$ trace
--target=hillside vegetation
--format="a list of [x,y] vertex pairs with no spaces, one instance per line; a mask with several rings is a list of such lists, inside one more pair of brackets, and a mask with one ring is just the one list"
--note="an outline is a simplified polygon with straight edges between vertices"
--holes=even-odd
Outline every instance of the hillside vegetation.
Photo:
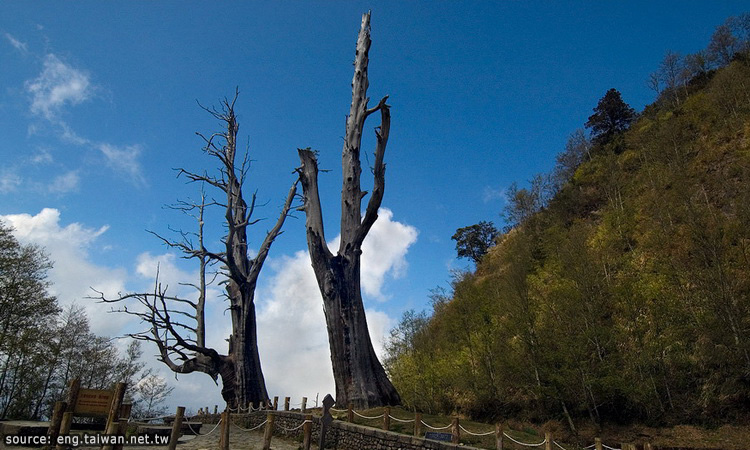
[[581,422],[670,424],[685,423],[713,424],[748,421],[750,406],[750,60],[746,41],[736,38],[736,47],[723,62],[693,66],[695,54],[685,59],[682,76],[692,67],[684,81],[669,78],[668,56],[652,80],[664,86],[657,101],[620,128],[601,133],[593,125],[591,141],[581,132],[574,134],[553,175],[537,177],[528,189],[512,188],[506,216],[511,224],[478,263],[475,271],[456,275],[451,292],[435,292],[431,314],[408,312],[391,335],[387,368],[407,407],[426,412],[457,412],[479,419],[563,420],[573,431]]

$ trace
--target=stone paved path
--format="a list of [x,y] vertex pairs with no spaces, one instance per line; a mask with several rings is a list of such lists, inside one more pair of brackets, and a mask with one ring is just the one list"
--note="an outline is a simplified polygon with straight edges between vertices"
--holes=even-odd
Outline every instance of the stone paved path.
[[[245,432],[233,427],[230,431],[230,446],[230,450],[258,449],[263,449],[263,436],[262,432]],[[185,436],[178,441],[177,450],[214,450],[218,449],[218,431],[210,435],[204,436],[191,437]],[[301,447],[301,443],[291,440],[284,439],[274,436],[272,440],[271,448],[277,450],[297,450]],[[159,447],[150,447],[124,447],[127,449],[149,449],[153,450]]]
[[[256,431],[251,432],[242,431],[234,427],[230,431],[230,450],[263,449],[263,436],[262,432]],[[177,450],[218,450],[218,430],[209,435],[195,436],[184,436],[178,441]],[[275,450],[298,450],[301,446],[300,442],[295,441],[274,436],[272,440],[271,448]],[[125,450],[166,450],[167,446],[124,446]],[[3,442],[0,442],[0,449],[11,449],[16,450],[31,449],[31,447],[5,446]],[[99,450],[98,447],[83,447],[77,447],[77,450]],[[317,449],[316,444],[311,447]]]

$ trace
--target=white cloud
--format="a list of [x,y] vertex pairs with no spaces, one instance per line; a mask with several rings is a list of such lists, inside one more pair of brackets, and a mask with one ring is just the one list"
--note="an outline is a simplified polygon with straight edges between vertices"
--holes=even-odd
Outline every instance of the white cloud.
[[[297,399],[306,396],[312,401],[316,394],[334,393],[334,388],[327,334],[321,296],[312,269],[308,253],[301,250],[291,257],[285,256],[272,262],[271,267],[276,272],[272,279],[268,290],[258,294],[259,304],[258,322],[259,344],[264,374],[267,381],[270,395],[289,396]],[[382,290],[387,275],[401,275],[406,267],[405,256],[409,246],[416,241],[417,229],[392,220],[392,211],[381,209],[377,220],[363,244],[362,267],[362,285],[365,292],[379,298],[383,297]],[[382,356],[385,335],[393,324],[393,320],[383,312],[368,307],[367,312],[369,332],[377,353]]]
[[[127,276],[125,269],[104,267],[95,263],[88,252],[97,245],[100,237],[107,232],[108,227],[93,228],[77,223],[62,225],[60,211],[46,207],[36,215],[24,214],[0,215],[1,220],[14,227],[14,236],[22,243],[41,245],[55,265],[49,273],[50,292],[57,296],[62,307],[75,302],[84,307],[89,318],[92,332],[104,336],[120,335],[126,332],[142,330],[143,326],[125,314],[109,313],[110,305],[101,304],[87,298],[93,294],[90,286],[112,298],[131,289],[124,286]],[[154,357],[158,351],[154,345],[145,343],[143,361],[158,375],[165,377],[175,389],[168,403],[171,409],[178,404],[192,407],[194,412],[200,407],[222,403],[220,390],[207,375],[200,373],[180,375],[178,383],[174,381],[175,375]],[[156,265],[159,264],[162,281],[186,293],[192,293],[192,288],[177,286],[182,281],[195,281],[195,274],[179,269],[175,255],[142,253],[135,262],[134,270],[142,283],[136,290],[140,292],[153,286]],[[223,317],[223,308],[219,305],[210,313],[209,324],[223,323],[227,326],[218,325],[209,329],[209,344],[222,353],[226,353],[226,338],[229,334],[228,317]],[[213,302],[218,294],[217,288],[209,288],[209,300]],[[115,341],[122,352],[129,339]]]
[[88,74],[65,63],[52,53],[45,56],[43,72],[36,78],[26,83],[26,88],[32,97],[31,112],[40,115],[48,120],[52,121],[57,119],[62,108],[68,104],[73,105],[78,104],[90,98],[91,94],[91,85]]
[[35,164],[48,164],[53,162],[53,157],[49,149],[43,148],[37,151],[31,158],[31,162]]
[[[292,396],[297,403],[305,395],[312,404],[316,396],[334,392],[328,340],[320,295],[307,252],[301,250],[293,255],[268,260],[272,274],[266,286],[257,293],[259,342],[262,364],[270,396]],[[50,274],[53,292],[63,304],[75,302],[86,307],[94,333],[102,335],[120,334],[125,328],[136,330],[142,327],[123,314],[107,314],[110,305],[101,305],[85,298],[91,294],[90,285],[111,297],[133,289],[125,289],[126,272],[122,269],[114,269],[97,265],[90,258],[89,251],[107,230],[106,226],[97,229],[76,223],[61,225],[60,211],[48,208],[35,215],[24,214],[0,216],[14,227],[16,237],[22,242],[42,245],[56,263]],[[366,240],[362,260],[362,274],[368,273],[367,290],[382,298],[387,278],[404,274],[406,250],[415,242],[417,232],[414,228],[394,221],[391,211],[383,209]],[[195,295],[190,287],[179,286],[179,282],[196,280],[195,273],[182,269],[177,255],[143,252],[134,262],[133,269],[138,280],[136,290],[151,287],[158,263],[162,284],[169,284],[171,292],[186,296]],[[219,387],[204,373],[179,375],[180,382],[170,382],[176,388],[169,402],[174,406],[178,403],[195,409],[222,403]],[[223,354],[228,350],[226,340],[232,330],[229,316],[220,300],[221,287],[215,286],[209,289],[207,344]],[[385,337],[395,321],[383,312],[368,306],[366,310],[370,333],[376,352],[382,357]],[[161,375],[171,380],[175,376],[154,358],[156,348],[147,344],[144,348],[144,360]]]
[[57,209],[46,208],[36,215],[22,214],[0,216],[0,218],[14,227],[14,234],[19,241],[26,244],[37,244],[44,247],[54,265],[48,276],[51,283],[50,292],[58,298],[60,304],[64,306],[74,302],[84,306],[90,320],[92,331],[100,335],[110,335],[119,331],[130,319],[124,315],[107,313],[110,307],[85,298],[92,295],[91,287],[112,297],[123,291],[126,274],[124,270],[111,268],[98,265],[90,259],[89,250],[100,236],[108,230],[107,225],[97,229],[88,228],[76,222],[62,227],[60,221],[60,213]]
[[10,34],[6,32],[5,35],[6,38],[15,49],[23,53],[28,53],[27,44],[17,39]]
[[77,170],[73,170],[54,178],[48,188],[50,192],[59,194],[77,191],[80,183],[80,177]]
[[106,143],[102,143],[97,145],[98,150],[104,155],[109,166],[116,170],[124,173],[135,182],[143,184],[145,182],[138,159],[143,147],[139,145],[130,145],[120,147]]
[[191,287],[180,283],[196,283],[198,279],[198,271],[190,272],[184,270],[179,267],[177,263],[177,256],[173,253],[167,253],[159,255],[154,255],[149,252],[144,252],[137,257],[135,269],[136,273],[144,280],[144,286],[146,291],[152,290],[155,279],[158,271],[158,280],[163,289],[167,289],[170,294],[192,299],[197,297],[197,290]]
[[[137,185],[146,183],[138,159],[143,150],[142,145],[117,145],[105,142],[98,142],[81,135],[63,119],[63,113],[67,107],[82,103],[90,99],[96,90],[87,72],[69,65],[54,54],[47,54],[44,59],[42,71],[37,77],[26,82],[25,87],[31,98],[30,109],[31,113],[46,120],[57,129],[61,140],[78,146],[92,148],[101,153],[109,167],[120,173]],[[29,127],[29,134],[36,133],[37,126],[33,124]],[[37,162],[47,161],[43,159]]]
[[485,186],[483,193],[483,203],[489,203],[496,200],[501,200],[505,201],[507,194],[506,189],[502,188],[503,187],[497,188],[493,188],[489,186]]
[[0,172],[0,193],[6,193],[15,192],[22,182],[20,176],[14,172],[10,171],[6,169]]
[[379,212],[379,217],[376,223],[378,228],[373,227],[363,243],[362,254],[361,285],[364,293],[382,301],[386,299],[381,290],[386,273],[396,278],[403,276],[407,266],[405,255],[411,245],[416,242],[418,233],[416,228],[396,222],[392,220],[393,215],[392,211],[382,208]]

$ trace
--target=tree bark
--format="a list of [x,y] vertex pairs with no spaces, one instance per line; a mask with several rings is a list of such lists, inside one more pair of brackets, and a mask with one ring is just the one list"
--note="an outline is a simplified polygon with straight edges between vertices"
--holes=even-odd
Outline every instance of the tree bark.
[[[336,401],[339,406],[352,405],[357,408],[370,408],[378,406],[400,404],[400,397],[387,376],[375,353],[370,339],[360,287],[360,263],[362,243],[375,221],[383,197],[385,182],[385,166],[383,159],[390,126],[390,110],[384,97],[375,108],[368,109],[366,92],[368,87],[367,71],[370,42],[370,13],[363,15],[357,43],[354,77],[352,83],[352,103],[346,126],[346,135],[342,153],[341,240],[337,255],[333,255],[326,243],[318,187],[318,169],[316,154],[309,149],[298,149],[301,165],[298,171],[304,195],[308,247],[317,282],[323,298],[336,390]],[[376,131],[377,140],[373,170],[374,186],[363,219],[361,209],[361,201],[367,193],[360,190],[360,150],[363,126],[367,117],[379,110],[381,114],[381,126]]]

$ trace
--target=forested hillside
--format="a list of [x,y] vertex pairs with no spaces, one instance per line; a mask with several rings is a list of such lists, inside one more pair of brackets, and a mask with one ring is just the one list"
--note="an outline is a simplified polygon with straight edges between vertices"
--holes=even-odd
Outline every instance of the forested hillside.
[[528,188],[512,187],[505,216],[511,225],[495,239],[495,245],[478,261],[476,271],[457,275],[449,293],[435,292],[432,313],[409,312],[392,332],[387,369],[407,405],[426,412],[458,412],[482,419],[562,420],[574,429],[580,421],[713,424],[749,420],[750,402],[750,67],[746,15],[720,26],[706,50],[683,58],[671,52],[651,78],[652,86],[659,91],[657,101],[638,114],[624,103],[615,89],[606,94],[587,123],[590,138],[581,131],[574,133],[553,174],[536,177]]

